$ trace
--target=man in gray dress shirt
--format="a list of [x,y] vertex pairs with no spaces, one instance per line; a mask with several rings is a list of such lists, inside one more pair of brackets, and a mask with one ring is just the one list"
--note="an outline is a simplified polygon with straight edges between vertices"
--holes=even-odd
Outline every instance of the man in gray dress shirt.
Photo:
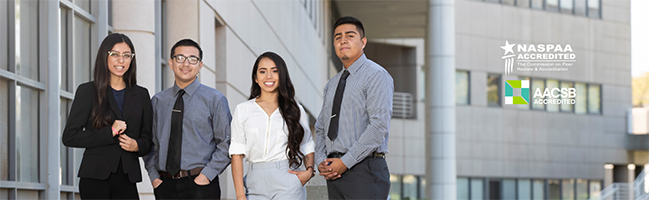
[[326,85],[324,91],[324,103],[322,109],[315,125],[316,131],[316,163],[319,163],[318,169],[320,173],[327,181],[328,194],[330,199],[387,199],[390,186],[389,171],[384,156],[388,151],[389,126],[392,113],[392,106],[394,87],[393,79],[383,67],[368,59],[364,56],[363,49],[367,42],[362,24],[358,19],[351,17],[341,17],[334,25],[334,48],[345,69],[333,77]]
[[184,39],[176,43],[171,50],[170,68],[174,72],[175,80],[174,86],[158,93],[151,99],[154,112],[153,127],[153,148],[145,159],[147,170],[153,186],[156,199],[220,199],[220,189],[218,177],[230,163],[228,152],[230,141],[230,129],[231,115],[226,97],[221,92],[200,83],[197,75],[203,65],[202,60],[203,52],[197,43],[189,39]]

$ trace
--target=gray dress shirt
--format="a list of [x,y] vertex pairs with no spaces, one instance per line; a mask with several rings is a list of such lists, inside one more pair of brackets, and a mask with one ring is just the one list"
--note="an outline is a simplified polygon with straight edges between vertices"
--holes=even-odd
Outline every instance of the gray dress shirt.
[[324,101],[322,109],[315,125],[316,133],[316,148],[315,159],[317,165],[325,159],[328,154],[336,152],[346,154],[340,158],[349,169],[373,152],[382,153],[388,153],[388,145],[389,129],[392,112],[394,85],[392,77],[383,67],[370,60],[364,54],[347,69],[350,74],[347,80],[341,104],[338,134],[334,141],[329,140],[328,132],[334,98],[338,83],[344,70],[335,75],[326,85],[324,89]]
[[[182,133],[181,170],[190,170],[199,167],[204,167],[201,173],[205,175],[210,181],[223,172],[230,163],[228,152],[230,141],[230,129],[231,115],[226,97],[220,92],[215,89],[201,84],[198,78],[183,89],[187,92],[183,95],[184,107]],[[166,160],[170,134],[172,109],[175,103],[177,94],[180,89],[175,83],[174,86],[158,93],[152,98],[153,114],[153,149],[145,158],[146,168],[152,182],[160,176],[157,170],[166,171]]]

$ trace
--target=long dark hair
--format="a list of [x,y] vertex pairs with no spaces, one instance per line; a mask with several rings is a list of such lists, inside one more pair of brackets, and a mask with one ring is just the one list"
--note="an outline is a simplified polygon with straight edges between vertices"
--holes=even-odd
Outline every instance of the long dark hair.
[[252,87],[251,85],[249,100],[258,97],[261,93],[261,88],[256,82],[258,66],[260,62],[263,58],[270,58],[275,64],[279,73],[279,82],[278,87],[279,91],[278,100],[278,104],[280,112],[287,126],[289,132],[288,137],[288,143],[286,151],[290,166],[293,168],[298,168],[302,163],[304,155],[300,150],[300,145],[303,139],[305,133],[304,128],[299,122],[301,115],[301,113],[297,103],[294,98],[295,94],[294,87],[290,79],[289,73],[285,62],[278,54],[271,52],[265,52],[257,58],[253,67],[252,76]]
[[[102,42],[97,53],[94,71],[94,84],[96,91],[96,95],[91,118],[92,124],[95,129],[99,129],[103,127],[111,125],[110,116],[108,111],[109,109],[107,94],[108,89],[110,85],[110,74],[107,61],[108,57],[108,53],[116,44],[124,42],[130,47],[131,53],[135,53],[134,47],[130,39],[126,35],[119,33],[114,33],[107,36]],[[130,88],[134,85],[136,85],[136,73],[137,69],[135,56],[131,60],[129,69],[124,73],[123,77],[126,87]]]

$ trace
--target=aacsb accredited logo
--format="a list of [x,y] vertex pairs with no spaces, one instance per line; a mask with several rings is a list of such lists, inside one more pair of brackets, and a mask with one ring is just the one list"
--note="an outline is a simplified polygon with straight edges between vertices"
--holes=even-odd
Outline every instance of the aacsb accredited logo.
[[504,51],[502,58],[505,61],[504,66],[506,75],[513,73],[515,67],[517,71],[544,71],[548,72],[553,71],[568,71],[568,67],[573,66],[576,61],[576,56],[570,44],[563,45],[559,44],[510,44],[507,40],[504,46],[500,46]]
[[[533,104],[575,104],[576,90],[575,88],[559,88],[555,87],[555,88],[536,88],[533,95],[534,99]],[[529,80],[506,80],[505,89],[505,105],[513,105],[530,104],[530,87]]]
[[506,81],[505,92],[505,104],[529,104],[529,80],[508,80]]

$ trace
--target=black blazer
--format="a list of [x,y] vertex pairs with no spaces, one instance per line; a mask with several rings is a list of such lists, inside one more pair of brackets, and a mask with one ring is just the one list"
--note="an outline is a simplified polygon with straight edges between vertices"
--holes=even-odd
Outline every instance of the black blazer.
[[[75,94],[75,96],[62,137],[62,141],[64,145],[70,147],[85,148],[85,150],[78,174],[79,177],[90,178],[102,180],[106,180],[109,176],[111,172],[116,172],[121,161],[124,172],[128,175],[130,182],[135,183],[142,180],[140,167],[138,157],[148,154],[151,149],[152,143],[152,108],[149,94],[147,89],[136,85],[130,88],[126,86],[123,109],[123,112],[120,111],[112,91],[108,88],[107,95],[108,101],[110,108],[111,125],[103,127],[100,129],[94,129],[91,121],[93,105],[96,97],[96,89],[93,82],[88,82],[79,86]],[[112,123],[118,119],[126,122],[127,128],[123,134],[126,134],[137,141],[139,152],[129,152],[122,149],[119,145],[119,136],[112,137]]]

